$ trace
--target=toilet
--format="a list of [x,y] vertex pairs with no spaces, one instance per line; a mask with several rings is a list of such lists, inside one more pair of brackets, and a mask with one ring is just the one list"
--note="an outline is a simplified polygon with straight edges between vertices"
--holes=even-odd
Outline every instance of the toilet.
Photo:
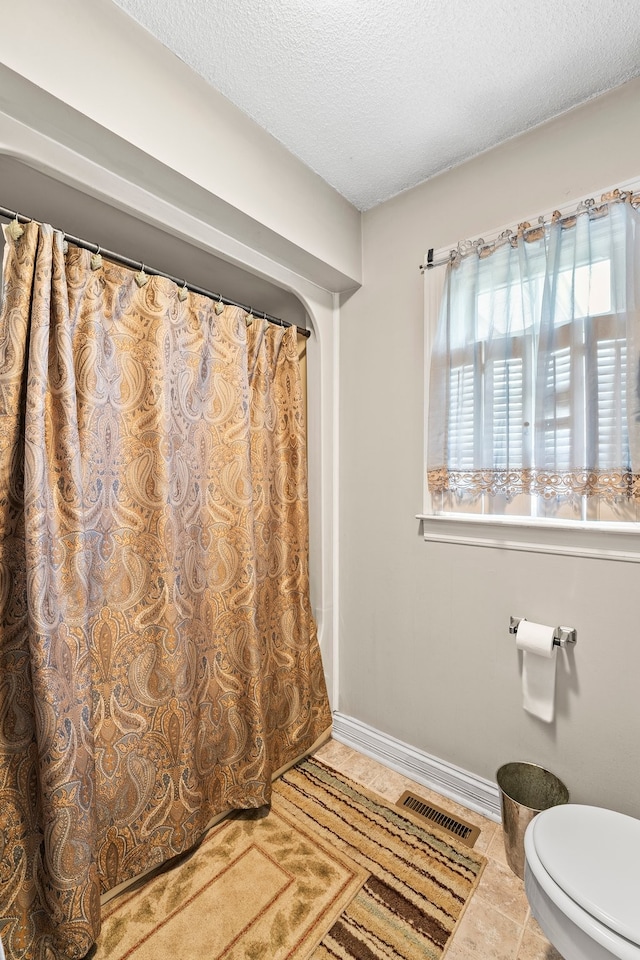
[[640,960],[640,820],[604,808],[575,804],[565,804],[543,811],[533,818],[525,831],[525,889],[532,913],[547,937],[565,960]]

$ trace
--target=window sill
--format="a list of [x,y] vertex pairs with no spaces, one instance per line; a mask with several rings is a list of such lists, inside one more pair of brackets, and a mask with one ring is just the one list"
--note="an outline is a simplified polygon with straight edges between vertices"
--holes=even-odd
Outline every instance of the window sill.
[[520,551],[631,562],[640,562],[640,524],[590,523],[580,523],[548,520],[543,522],[525,518],[501,518],[482,516],[468,517],[449,515],[430,515],[420,514],[416,517],[421,521],[422,533],[424,540]]

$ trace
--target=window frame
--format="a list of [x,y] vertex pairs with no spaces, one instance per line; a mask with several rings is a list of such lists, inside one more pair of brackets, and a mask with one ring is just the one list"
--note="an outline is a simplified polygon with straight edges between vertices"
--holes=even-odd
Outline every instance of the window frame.
[[[428,424],[430,367],[444,285],[446,266],[423,267],[424,295],[424,398],[423,437],[423,510],[415,516],[420,522],[423,540],[471,546],[480,546],[536,553],[555,554],[621,561],[640,562],[640,521],[632,522],[559,520],[554,518],[481,514],[439,514],[435,512],[427,481]],[[429,259],[438,264],[449,256],[455,242],[432,252]],[[640,187],[640,179],[619,188],[636,192]],[[580,200],[559,210],[564,215],[574,211]],[[491,232],[491,238],[498,237],[507,227],[503,227]],[[425,255],[423,264],[427,264],[429,258]]]

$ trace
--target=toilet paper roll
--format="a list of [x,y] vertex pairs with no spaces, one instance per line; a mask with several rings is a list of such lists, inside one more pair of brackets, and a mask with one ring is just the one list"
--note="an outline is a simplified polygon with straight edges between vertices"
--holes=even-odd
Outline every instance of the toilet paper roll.
[[518,648],[524,651],[548,658],[553,657],[556,649],[553,642],[554,627],[536,623],[524,619],[519,622],[516,634],[516,644]]
[[521,619],[516,632],[516,647],[523,651],[523,669],[522,673],[523,707],[526,711],[546,722],[552,722],[554,718],[556,666],[556,647],[553,642],[554,627],[536,623]]

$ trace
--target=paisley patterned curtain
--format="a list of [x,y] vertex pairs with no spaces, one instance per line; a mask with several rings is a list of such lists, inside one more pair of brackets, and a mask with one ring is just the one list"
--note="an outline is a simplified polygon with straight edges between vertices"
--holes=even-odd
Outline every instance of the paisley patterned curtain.
[[300,376],[296,331],[255,320],[247,331],[250,387],[251,443],[256,568],[258,597],[256,622],[262,651],[261,687],[270,767],[277,772],[289,765],[296,743],[305,737],[305,728],[313,720],[314,705],[327,701],[315,624],[309,604],[308,533],[304,400]]
[[65,244],[61,234],[31,222],[17,241],[7,237],[0,353],[0,935],[11,958],[83,958],[100,930],[100,895],[189,849],[214,817],[229,809],[268,803],[272,776],[310,748],[330,728],[330,715],[308,592],[308,533],[302,400],[294,333],[256,321],[247,331],[244,311],[228,307],[218,316],[211,301],[192,293],[183,301],[175,284],[163,278],[145,278]]

